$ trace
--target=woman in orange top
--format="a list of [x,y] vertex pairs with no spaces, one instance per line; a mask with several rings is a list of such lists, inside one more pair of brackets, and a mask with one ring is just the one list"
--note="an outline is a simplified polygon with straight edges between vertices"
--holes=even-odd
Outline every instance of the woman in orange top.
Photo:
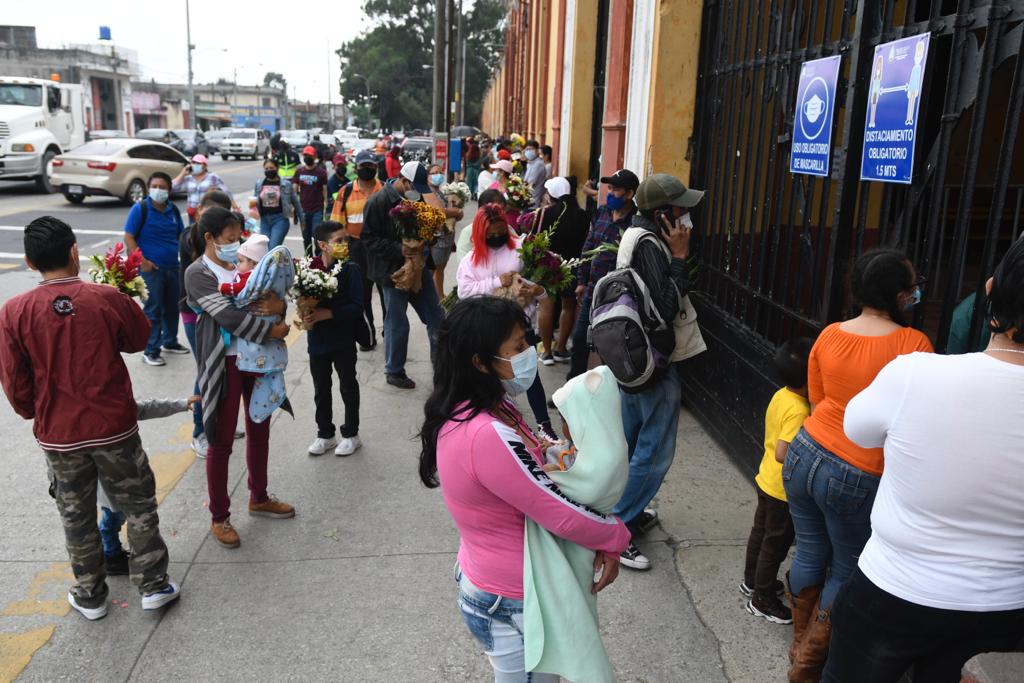
[[818,680],[825,659],[830,631],[829,612],[837,591],[856,567],[857,558],[871,534],[870,515],[883,466],[882,449],[863,449],[846,438],[843,422],[847,403],[871,383],[879,371],[898,355],[933,349],[926,335],[908,326],[905,313],[920,301],[921,292],[915,270],[902,252],[881,248],[864,254],[855,261],[851,277],[851,293],[861,312],[856,318],[826,326],[813,346],[808,363],[808,393],[813,412],[789,448],[782,475],[796,534],[797,550],[788,578],[794,621],[791,681]]

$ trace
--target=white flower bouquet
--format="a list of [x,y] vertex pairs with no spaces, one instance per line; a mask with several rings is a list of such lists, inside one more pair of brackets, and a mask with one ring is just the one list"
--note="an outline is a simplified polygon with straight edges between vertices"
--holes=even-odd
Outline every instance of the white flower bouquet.
[[295,301],[297,310],[295,319],[293,323],[298,329],[306,329],[302,321],[303,317],[314,309],[320,301],[330,298],[338,291],[338,276],[342,267],[342,262],[337,262],[329,269],[320,258],[315,256],[296,260],[296,272],[294,282],[289,291],[289,297]]

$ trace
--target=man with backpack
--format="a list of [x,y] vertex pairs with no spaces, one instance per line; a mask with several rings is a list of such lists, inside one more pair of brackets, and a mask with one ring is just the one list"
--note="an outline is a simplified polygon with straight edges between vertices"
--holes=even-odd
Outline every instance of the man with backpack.
[[[621,238],[615,270],[603,277],[594,289],[591,328],[593,347],[612,371],[620,385],[624,430],[630,453],[630,468],[627,486],[613,513],[625,522],[636,538],[654,525],[657,514],[645,509],[657,492],[673,460],[681,398],[681,380],[673,364],[706,350],[687,295],[691,287],[687,263],[692,226],[688,211],[702,199],[704,192],[687,188],[679,179],[665,174],[654,174],[640,183],[635,197],[639,211]],[[650,568],[650,560],[632,543],[620,556],[621,564],[642,571]]]
[[[371,332],[369,347],[360,345],[360,350],[366,352],[376,347],[376,333],[372,303],[373,283],[368,276],[366,251],[360,239],[363,226],[363,211],[368,199],[382,189],[383,185],[377,178],[377,159],[370,150],[361,150],[356,157],[356,180],[348,183],[341,188],[334,199],[331,215],[331,220],[346,226],[350,245],[349,259],[359,266],[362,279],[362,294],[364,315]],[[384,305],[382,292],[378,286],[382,309]]]

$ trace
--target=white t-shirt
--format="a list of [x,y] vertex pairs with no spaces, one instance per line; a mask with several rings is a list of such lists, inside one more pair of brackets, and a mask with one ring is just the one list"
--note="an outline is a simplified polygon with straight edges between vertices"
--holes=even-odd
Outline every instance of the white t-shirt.
[[[219,284],[233,284],[239,280],[240,276],[236,268],[229,270],[220,266],[204,254],[203,259],[205,263],[215,275]],[[232,334],[230,344],[226,352],[226,356],[237,356],[237,338]]]
[[982,612],[1024,608],[1024,366],[1010,364],[983,353],[950,356],[916,353],[895,358],[880,372],[872,384],[848,403],[845,414],[845,433],[852,441],[865,448],[884,446],[885,466],[871,516],[872,534],[859,559],[859,568],[876,586],[893,595],[919,605],[950,610]]

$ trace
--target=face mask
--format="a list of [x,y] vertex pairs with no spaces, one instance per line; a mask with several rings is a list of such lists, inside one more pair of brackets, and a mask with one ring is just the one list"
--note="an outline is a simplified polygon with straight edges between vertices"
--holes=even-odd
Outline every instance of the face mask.
[[922,292],[920,287],[915,287],[911,294],[906,301],[904,305],[904,310],[910,310],[921,302],[922,298]]
[[195,164],[195,163],[191,165],[192,174],[196,175],[201,174],[204,170],[204,164]]
[[236,241],[232,243],[223,245],[217,244],[215,245],[217,258],[227,263],[236,263],[238,259],[238,253],[241,243]]
[[533,150],[526,150],[524,153],[525,158],[529,161],[536,159],[537,155]]
[[348,249],[347,245],[342,243],[343,244],[327,244],[325,249],[330,255],[333,260],[340,260],[346,257],[348,253]]
[[488,247],[495,249],[501,248],[506,246],[508,242],[508,236],[499,235],[499,236],[486,237],[485,242]]
[[357,178],[367,181],[371,180],[375,177],[377,172],[376,168],[370,167],[359,167],[356,171]]
[[420,201],[421,197],[421,193],[414,191],[408,191],[403,194],[404,198],[412,202],[416,202]]
[[444,174],[433,174],[430,178],[431,184],[435,186],[440,186],[444,181]]
[[265,176],[266,178],[272,180],[278,177],[278,171],[276,170],[265,170]]
[[680,224],[684,227],[689,229],[693,229],[693,225],[689,212],[683,215],[680,219]]
[[622,209],[624,207],[626,202],[625,198],[613,194],[609,194],[606,199],[606,205],[610,210],[615,211]]
[[317,158],[310,156],[304,156],[303,159],[304,163],[308,166],[312,166],[315,162]]
[[161,188],[151,188],[149,192],[149,196],[153,202],[160,204],[164,203],[168,200],[169,194],[168,190]]
[[501,382],[506,392],[512,397],[526,392],[536,379],[538,359],[536,349],[530,347],[508,359],[496,356],[495,358],[511,364],[514,375],[513,379],[502,379]]

